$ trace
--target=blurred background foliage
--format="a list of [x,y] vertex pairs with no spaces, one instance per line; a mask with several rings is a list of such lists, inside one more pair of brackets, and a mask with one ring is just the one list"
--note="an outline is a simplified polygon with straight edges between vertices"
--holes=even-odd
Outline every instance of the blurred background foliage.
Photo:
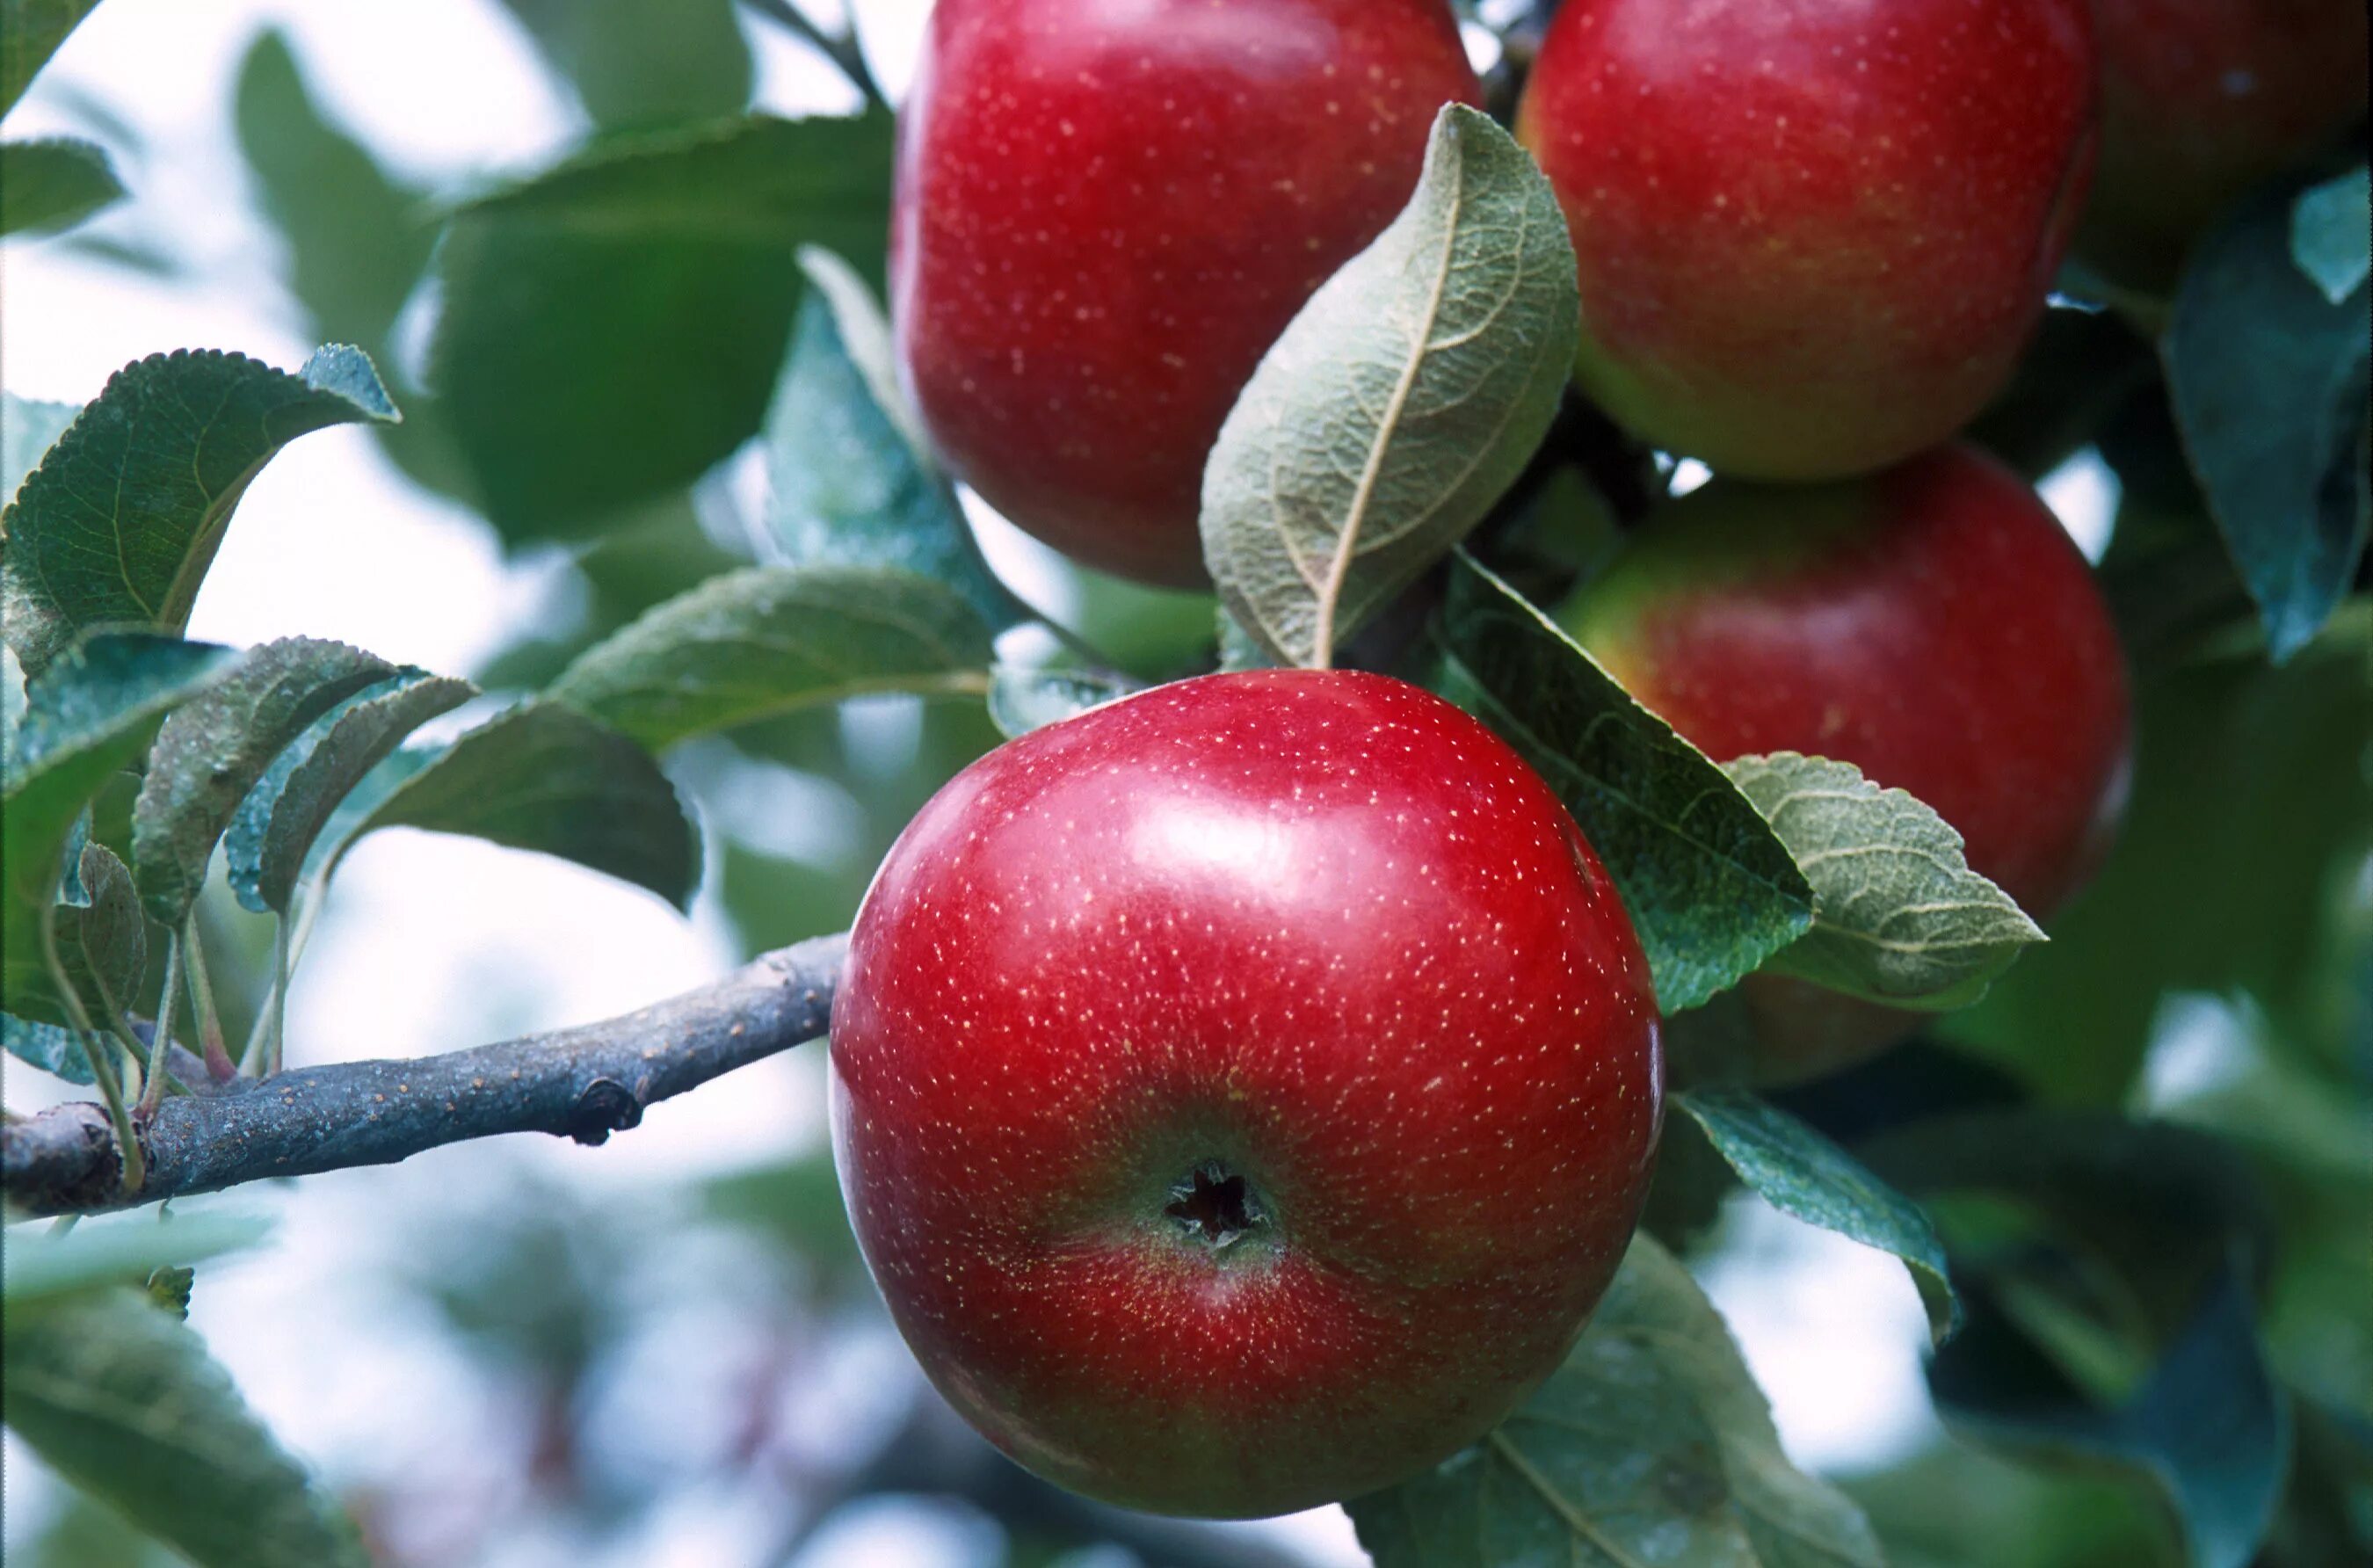
[[[2289,1459],[2282,1510],[2257,1562],[2290,1568],[2373,1561],[2373,618],[2363,592],[2287,663],[2272,664],[2180,450],[2152,343],[2116,311],[2053,310],[2024,374],[1979,430],[2094,537],[2136,662],[2139,741],[2132,814],[2096,885],[1981,1003],[1879,1065],[1793,1095],[1791,1106],[1935,1205],[1972,1308],[1972,1328],[1920,1379],[1788,1363],[1864,1352],[1916,1365],[1919,1310],[1894,1278],[1881,1308],[1846,1305],[1873,1282],[1701,1169],[1659,1193],[1775,1399],[1783,1435],[1865,1505],[1897,1563],[2048,1567],[2204,1561],[2201,1531],[2241,1527],[2256,1458]],[[813,44],[836,27],[731,0],[440,0],[511,36],[558,111],[538,180],[497,155],[460,175],[374,146],[332,84],[374,68],[335,20],[227,6],[206,26],[246,41],[207,93],[243,168],[178,204],[248,203],[275,264],[263,272],[180,241],[164,189],[190,170],[152,138],[135,89],[111,88],[108,50],[140,48],[139,0],[111,0],[29,102],[50,122],[106,148],[133,195],[100,222],[32,244],[94,287],[269,294],[298,338],[365,346],[406,415],[365,435],[426,503],[468,515],[538,587],[466,673],[491,689],[531,687],[660,601],[768,551],[756,435],[804,290],[798,249],[821,243],[880,287],[891,124]],[[195,1315],[287,1439],[318,1462],[389,1564],[1279,1564],[1359,1560],[1338,1515],[1286,1527],[1212,1528],[1126,1517],[1056,1492],[996,1458],[922,1387],[864,1281],[815,1123],[820,1059],[776,1064],[796,1124],[731,1160],[599,1175],[613,1152],[559,1160],[479,1148],[313,1183],[264,1262],[199,1267]],[[704,919],[741,954],[843,927],[888,844],[932,790],[999,739],[977,703],[894,698],[813,710],[684,747],[669,765],[709,836]],[[1022,595],[1145,679],[1208,665],[1213,606],[1077,571],[983,519],[990,557]],[[171,1561],[9,1448],[7,1550],[29,1568],[106,1568]],[[267,959],[263,929],[211,895],[201,908],[230,1029],[248,1027]],[[500,64],[409,84],[415,115],[467,125],[474,94],[521,90]],[[923,5],[858,5],[858,33],[894,94]],[[459,1016],[492,1036],[541,1020],[488,972]],[[1520,507],[1507,535],[1569,572],[1605,542],[1526,539]],[[671,162],[722,137],[739,162]],[[18,384],[10,391],[65,398],[98,388]],[[101,802],[101,839],[129,801]]]

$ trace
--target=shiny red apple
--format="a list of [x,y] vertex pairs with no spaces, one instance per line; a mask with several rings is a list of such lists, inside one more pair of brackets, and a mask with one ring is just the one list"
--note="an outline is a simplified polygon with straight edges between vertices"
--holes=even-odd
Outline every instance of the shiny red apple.
[[1281,671],[1209,676],[1156,688],[1020,738],[969,767],[924,807],[884,861],[857,919],[832,1026],[834,1143],[855,1230],[894,1318],[937,1387],[1005,1453],[1060,1485],[1136,1509],[1209,1516],[1266,1516],[1392,1484],[1478,1438],[1560,1363],[1616,1268],[1642,1201],[1661,1118],[1660,1028],[1644,959],[1609,878],[1554,794],[1504,743],[1466,713],[1412,686],[1374,674]]
[[[1861,481],[1820,486],[1769,486],[1718,479],[1654,515],[1611,567],[1561,605],[1556,617],[1637,696],[1715,760],[1784,750],[1843,760],[1929,804],[1963,837],[1969,863],[2043,920],[2089,876],[2122,803],[2129,753],[2129,698],[2122,649],[2087,563],[2031,488],[1989,456],[1950,445]],[[1913,1017],[1788,981],[1755,977],[1744,993],[1758,1020],[1760,1075],[1783,1080],[1841,1065],[1906,1033]]]
[[1945,439],[1974,415],[2008,377],[2040,314],[2087,186],[2093,154],[2094,58],[2083,0],[1567,0],[1549,29],[1521,103],[1517,130],[1559,192],[1577,252],[1584,325],[1577,377],[1589,395],[1642,439],[1745,477],[1804,480],[1870,471]]
[[1431,124],[1445,101],[1481,101],[1445,0],[938,0],[900,124],[892,240],[891,303],[902,373],[933,441],[954,472],[1016,524],[1081,561],[1151,582],[1192,586],[1206,581],[1197,525],[1201,470],[1222,422],[1263,355],[1319,284],[1382,231],[1415,188]]
[[2329,141],[2367,110],[2367,0],[2092,0],[2102,65],[2101,149],[2098,179],[2076,241],[2079,254],[2113,280],[2149,290],[2170,285],[2190,240],[2252,186]]

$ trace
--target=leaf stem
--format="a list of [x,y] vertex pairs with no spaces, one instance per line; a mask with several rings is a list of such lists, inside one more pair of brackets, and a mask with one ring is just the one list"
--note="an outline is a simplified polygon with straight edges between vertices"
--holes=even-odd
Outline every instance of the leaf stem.
[[284,915],[275,919],[274,963],[275,981],[270,1000],[270,1030],[266,1053],[258,1076],[268,1077],[280,1071],[284,1055],[286,1023],[286,1001],[291,965],[289,922]]
[[175,1010],[182,986],[182,943],[179,932],[168,933],[162,988],[144,1081],[144,1085],[136,1114],[143,1121],[152,1117],[162,1101],[169,1074],[166,1064],[170,1061]]
[[193,910],[184,923],[182,941],[192,1005],[201,1037],[204,1056],[210,1077],[219,1083],[235,1076],[236,1069],[228,1053],[225,1036],[205,959],[198,920]]
[[753,9],[783,26],[834,63],[858,90],[871,108],[885,110],[891,107],[865,61],[852,24],[836,32],[827,32],[788,0],[743,0]]

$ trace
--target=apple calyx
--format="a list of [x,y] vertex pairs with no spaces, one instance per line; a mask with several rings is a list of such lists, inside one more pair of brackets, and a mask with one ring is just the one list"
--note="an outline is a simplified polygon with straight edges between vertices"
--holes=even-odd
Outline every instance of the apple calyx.
[[1215,1250],[1225,1249],[1247,1235],[1268,1224],[1268,1210],[1248,1180],[1214,1158],[1201,1162],[1170,1188],[1170,1200],[1163,1211],[1186,1236],[1198,1239]]

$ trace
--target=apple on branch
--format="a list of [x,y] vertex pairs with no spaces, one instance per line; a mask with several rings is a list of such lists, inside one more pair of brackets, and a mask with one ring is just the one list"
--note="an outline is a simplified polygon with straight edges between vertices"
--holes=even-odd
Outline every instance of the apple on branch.
[[1801,480],[1867,472],[1944,439],[1979,411],[2009,376],[2038,319],[2086,193],[2094,155],[2095,58],[2082,0],[1566,0],[1549,29],[1519,108],[1518,133],[1557,188],[1576,250],[1584,328],[1576,368],[1583,390],[1639,438],[1744,477]]
[[[1633,694],[1715,761],[1785,750],[1852,763],[1876,784],[1908,790],[1962,836],[1969,865],[2043,921],[2084,883],[2106,849],[2124,801],[2131,733],[2126,663],[2106,605],[2081,555],[2031,488],[1989,456],[1954,444],[1858,482],[1782,487],[1719,478],[1652,515],[1607,570],[1584,584],[1557,609],[1559,622]],[[1783,977],[1753,976],[1741,989],[1757,1024],[1757,1074],[1768,1080],[1795,1079],[1844,1065],[1903,1036],[1916,1018]]]
[[1194,587],[1206,582],[1197,521],[1203,465],[1221,425],[1263,355],[1317,287],[1380,232],[1410,196],[1440,106],[1481,99],[1445,0],[938,0],[901,122],[891,246],[891,301],[901,374],[941,458],[1008,519],[1081,562],[1155,583]]
[[1659,1022],[1645,961],[1610,879],[1553,792],[1502,742],[1468,715],[1421,690],[1376,674],[1280,671],[1208,676],[1151,690],[1024,736],[976,763],[927,804],[891,851],[859,912],[831,1031],[834,1141],[855,1231],[895,1321],[937,1387],[1005,1453],[1060,1485],[1131,1508],[1208,1516],[1266,1516],[1393,1484],[1481,1436],[1561,1363],[1619,1263],[1645,1191],[1662,1113]]

